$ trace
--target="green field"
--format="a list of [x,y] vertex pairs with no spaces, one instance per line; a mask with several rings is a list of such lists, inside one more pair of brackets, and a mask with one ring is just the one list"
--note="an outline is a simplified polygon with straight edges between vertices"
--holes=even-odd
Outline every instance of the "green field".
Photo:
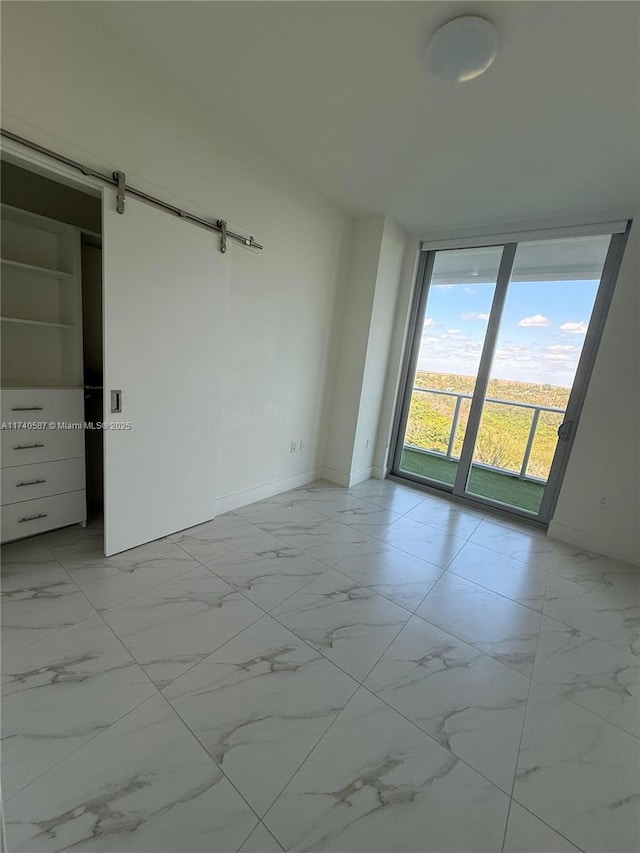
[[[539,511],[544,491],[544,485],[536,482],[524,481],[512,476],[473,466],[470,473],[467,489],[470,494],[486,497],[499,502],[535,513]],[[401,471],[422,476],[432,480],[453,485],[457,474],[458,463],[441,457],[413,450],[405,449],[401,455]]]
[[[494,403],[485,403],[473,461],[516,472],[520,471],[533,418],[533,409],[529,409]],[[412,398],[404,444],[446,454],[454,413],[456,398],[414,391]],[[571,389],[556,386],[501,380],[491,380],[487,397],[506,401],[565,408]],[[564,417],[561,413],[541,412],[526,475],[547,480],[557,441],[557,430]],[[468,376],[417,371],[414,387],[469,394],[473,392],[475,378]],[[459,456],[462,447],[471,400],[463,400],[452,455]]]

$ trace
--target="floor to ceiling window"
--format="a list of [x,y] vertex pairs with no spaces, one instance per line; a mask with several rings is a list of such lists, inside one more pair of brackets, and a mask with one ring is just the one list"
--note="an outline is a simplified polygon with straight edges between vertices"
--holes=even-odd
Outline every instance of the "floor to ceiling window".
[[551,515],[558,493],[630,225],[621,223],[591,228],[585,233],[532,235],[488,245],[426,247],[423,251],[405,366],[404,388],[400,398],[392,473],[477,501],[546,523]]

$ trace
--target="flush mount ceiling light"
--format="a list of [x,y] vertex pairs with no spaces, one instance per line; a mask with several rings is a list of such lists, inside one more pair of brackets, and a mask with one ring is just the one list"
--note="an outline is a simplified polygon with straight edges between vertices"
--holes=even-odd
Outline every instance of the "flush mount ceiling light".
[[463,82],[471,80],[483,74],[493,63],[498,51],[498,34],[495,26],[484,18],[469,15],[456,18],[443,25],[433,34],[427,46],[425,59],[427,69],[436,76],[449,81]]

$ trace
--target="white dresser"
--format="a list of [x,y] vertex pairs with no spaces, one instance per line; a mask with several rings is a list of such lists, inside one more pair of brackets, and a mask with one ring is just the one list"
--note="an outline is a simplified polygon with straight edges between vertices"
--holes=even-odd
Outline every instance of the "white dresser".
[[[1,407],[3,424],[1,453],[2,465],[1,495],[2,542],[9,541],[59,527],[86,521],[85,476],[85,450],[83,430],[57,428],[67,424],[82,424],[84,419],[84,395],[82,389],[3,389]],[[12,428],[22,422],[25,426]]]
[[5,542],[75,523],[86,524],[84,405],[82,352],[82,315],[80,265],[80,232],[77,228],[2,205],[2,271],[0,319],[2,323],[1,462],[1,541]]

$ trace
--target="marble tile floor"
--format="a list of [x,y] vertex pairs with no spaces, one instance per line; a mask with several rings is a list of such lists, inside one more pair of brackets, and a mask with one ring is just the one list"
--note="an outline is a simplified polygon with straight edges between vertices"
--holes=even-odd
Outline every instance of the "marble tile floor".
[[100,524],[57,531],[2,548],[2,781],[9,853],[71,850],[110,853],[494,853],[633,853],[640,849],[640,569],[550,540],[538,531],[453,504],[444,498],[390,481],[369,481],[347,490],[321,481],[223,515],[205,524],[110,558],[103,558]]

